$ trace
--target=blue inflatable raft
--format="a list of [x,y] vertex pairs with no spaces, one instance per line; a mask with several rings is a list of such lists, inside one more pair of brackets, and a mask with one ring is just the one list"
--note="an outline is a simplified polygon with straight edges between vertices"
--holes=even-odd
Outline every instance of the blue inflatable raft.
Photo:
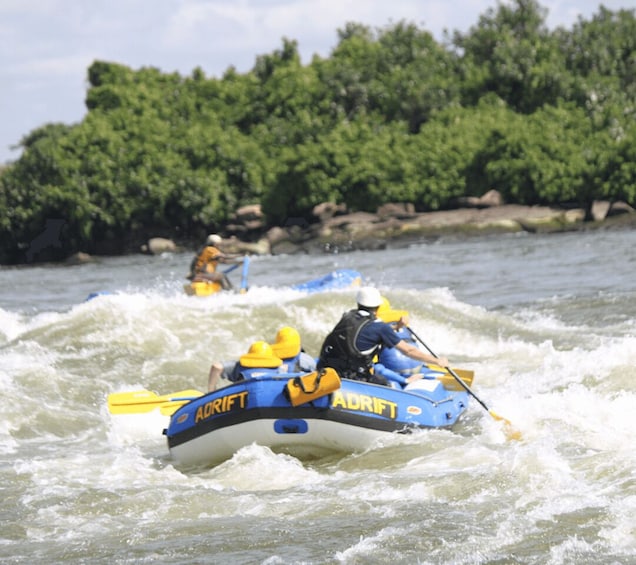
[[[335,452],[354,452],[368,447],[381,436],[394,433],[407,433],[418,428],[448,428],[455,424],[468,407],[468,394],[441,368],[428,368],[424,378],[402,389],[343,379],[321,392],[299,397],[289,395],[299,377],[287,374],[270,375],[237,382],[189,401],[177,408],[164,432],[171,455],[178,463],[186,465],[204,465],[215,464],[229,458],[240,448],[255,443],[300,457],[317,457]],[[468,379],[472,382],[472,372],[465,370]]]
[[323,276],[300,284],[292,285],[294,290],[310,293],[360,286],[362,278],[361,274],[357,271],[349,269],[337,269]]

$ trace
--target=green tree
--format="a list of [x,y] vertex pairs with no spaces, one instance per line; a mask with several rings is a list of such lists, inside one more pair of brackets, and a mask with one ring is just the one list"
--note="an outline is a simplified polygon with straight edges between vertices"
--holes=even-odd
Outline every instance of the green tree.
[[554,104],[560,99],[570,99],[573,78],[567,69],[557,42],[547,28],[545,21],[547,12],[536,0],[515,0],[509,4],[498,3],[497,9],[491,8],[479,18],[479,23],[464,34],[455,32],[453,42],[455,48],[463,53],[461,66],[464,98],[465,102],[472,105],[487,92],[493,92],[503,99],[513,110],[529,114],[545,104]]
[[313,206],[327,200],[344,204],[351,210],[373,211],[384,202],[412,202],[420,212],[453,207],[459,198],[497,188],[509,202],[557,205],[574,202],[589,210],[596,199],[623,199],[635,204],[634,152],[636,113],[636,21],[634,10],[611,11],[602,7],[589,21],[581,19],[570,29],[547,30],[545,9],[535,0],[513,0],[488,9],[468,32],[449,34],[442,45],[427,31],[403,21],[377,29],[351,22],[338,32],[338,43],[328,58],[314,57],[308,65],[301,64],[296,41],[284,37],[281,48],[258,57],[251,72],[241,74],[230,66],[220,79],[207,78],[200,67],[185,77],[149,67],[133,70],[121,64],[96,60],[88,69],[87,115],[78,125],[47,124],[23,137],[21,158],[0,171],[0,262],[18,262],[48,218],[65,219],[63,247],[55,251],[61,257],[78,250],[96,253],[116,253],[136,248],[149,234],[191,238],[222,228],[240,205],[260,202],[272,224],[300,217],[310,220]]

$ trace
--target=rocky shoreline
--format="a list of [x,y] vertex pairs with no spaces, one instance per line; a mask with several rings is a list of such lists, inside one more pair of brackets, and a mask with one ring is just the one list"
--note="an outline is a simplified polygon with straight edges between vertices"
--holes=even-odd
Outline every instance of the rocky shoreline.
[[[541,206],[526,206],[501,203],[498,193],[492,191],[480,198],[464,199],[456,209],[434,212],[416,213],[411,204],[387,204],[378,209],[375,214],[364,212],[349,213],[340,206],[330,203],[321,204],[313,210],[314,224],[302,219],[291,218],[281,227],[266,228],[259,204],[238,209],[233,219],[220,233],[223,237],[223,249],[228,252],[263,255],[325,253],[380,249],[405,246],[416,242],[433,241],[443,238],[461,238],[519,232],[548,233],[602,229],[631,229],[636,227],[636,213],[632,207],[624,203],[595,202],[591,211],[591,219],[586,220],[586,211],[580,208],[561,208]],[[170,239],[152,238],[142,250],[154,254],[179,250]]]

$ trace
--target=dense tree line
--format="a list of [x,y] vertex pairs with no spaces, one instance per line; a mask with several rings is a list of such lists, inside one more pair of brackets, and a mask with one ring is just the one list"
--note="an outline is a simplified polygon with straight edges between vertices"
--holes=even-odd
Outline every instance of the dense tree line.
[[0,263],[22,262],[25,249],[50,218],[65,219],[60,258],[80,249],[94,253],[122,251],[149,234],[185,238],[198,237],[225,224],[239,205],[260,202],[271,225],[282,224],[290,217],[311,219],[311,208],[324,201],[343,203],[351,210],[374,211],[385,202],[412,202],[420,212],[452,207],[459,197],[478,196],[495,187],[509,203],[557,205],[571,202],[589,209],[595,199],[622,200],[636,204],[636,18],[634,10],[611,11],[601,6],[590,20],[581,19],[570,29],[548,30],[545,9],[535,0],[519,0],[487,10],[468,32],[447,34],[442,44],[412,23],[402,22],[377,30],[353,22],[338,32],[338,42],[330,56],[302,65],[295,40],[283,39],[281,49],[257,58],[252,70],[242,75],[230,67],[221,78],[207,78],[199,67],[186,77],[149,68],[134,70],[120,64],[96,60],[88,70],[87,115],[79,125],[47,124],[23,137],[21,157],[0,171]]

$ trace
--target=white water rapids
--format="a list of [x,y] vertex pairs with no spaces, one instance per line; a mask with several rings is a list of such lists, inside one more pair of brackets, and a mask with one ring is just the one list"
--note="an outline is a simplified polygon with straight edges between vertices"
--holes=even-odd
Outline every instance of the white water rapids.
[[[2,563],[196,563],[329,564],[634,563],[636,559],[636,393],[636,231],[482,238],[336,255],[260,257],[251,260],[249,293],[198,298],[185,296],[182,289],[191,254],[111,258],[79,267],[44,266],[0,269],[0,385],[3,392],[0,425],[1,559]],[[210,362],[236,358],[256,339],[273,340],[278,327],[291,324],[300,331],[306,350],[315,355],[325,335],[353,302],[353,290],[306,295],[290,290],[289,285],[324,275],[335,268],[357,269],[398,308],[409,310],[413,328],[436,353],[447,356],[454,366],[475,370],[474,392],[493,410],[511,420],[524,439],[509,442],[500,424],[475,401],[453,431],[432,430],[392,437],[368,451],[303,462],[253,444],[219,466],[186,472],[171,461],[162,431],[166,420],[158,413],[116,417],[107,412],[106,397],[111,392],[144,388],[163,394],[188,388],[205,389]],[[113,293],[85,302],[88,293],[103,290]]]

